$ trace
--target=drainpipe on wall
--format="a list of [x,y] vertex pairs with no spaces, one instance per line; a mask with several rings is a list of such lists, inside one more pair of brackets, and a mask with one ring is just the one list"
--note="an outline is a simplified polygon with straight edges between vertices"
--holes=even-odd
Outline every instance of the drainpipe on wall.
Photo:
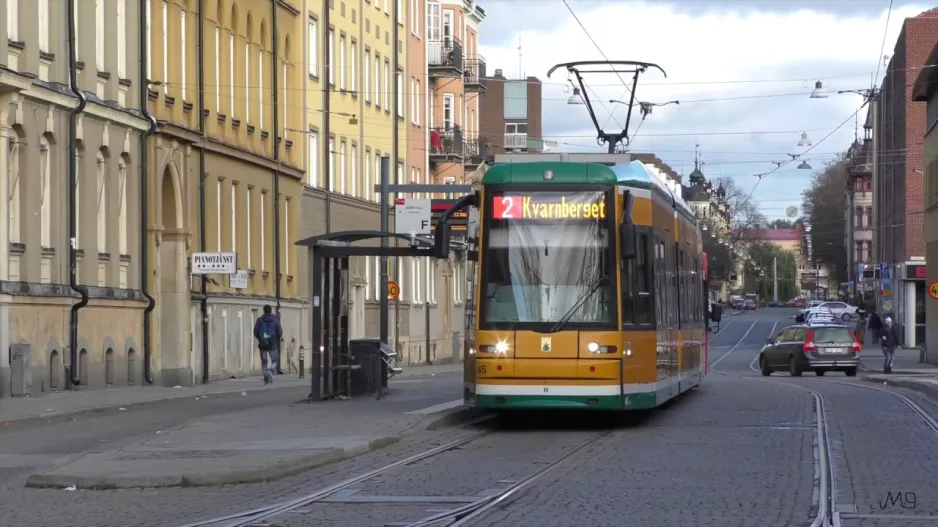
[[69,83],[71,91],[78,99],[78,106],[69,112],[69,189],[69,284],[72,291],[80,294],[81,300],[71,306],[69,324],[69,365],[67,373],[68,388],[72,388],[80,384],[78,342],[79,318],[78,311],[88,305],[88,289],[78,283],[77,268],[77,258],[78,248],[76,243],[78,219],[76,212],[78,175],[77,140],[77,121],[86,106],[86,98],[78,86],[77,71],[77,49],[75,19],[75,2],[66,1],[67,9],[69,68]]
[[152,349],[151,344],[151,314],[156,306],[155,298],[149,293],[149,239],[148,235],[149,217],[148,191],[149,183],[148,172],[149,168],[148,141],[149,136],[156,131],[158,121],[147,111],[149,83],[147,72],[148,57],[146,51],[148,0],[140,0],[139,33],[140,67],[140,76],[139,101],[141,114],[150,122],[148,129],[140,135],[140,228],[141,250],[140,265],[141,291],[148,303],[143,314],[143,341],[144,379],[148,384],[153,384],[154,380],[151,368]]
[[326,233],[331,233],[331,205],[333,189],[329,187],[331,166],[329,162],[330,156],[331,111],[330,100],[332,88],[330,81],[330,73],[333,66],[328,52],[330,43],[329,33],[331,14],[331,6],[332,0],[322,0],[322,16],[323,24],[322,37],[323,61],[325,66],[322,81],[325,87],[322,91],[322,145],[323,159],[326,169],[326,190],[324,212],[324,224]]
[[[204,10],[205,4],[204,0],[199,0],[198,49],[197,67],[198,85],[198,115],[199,131],[202,143],[199,149],[199,200],[200,244],[203,252],[207,250],[206,235],[206,219],[205,208],[206,204],[205,173],[205,149],[207,142],[205,127],[205,86],[204,63],[204,25],[205,21]],[[201,298],[200,302],[202,353],[202,382],[206,384],[209,380],[210,367],[209,356],[209,337],[208,332],[209,320],[207,300],[207,275],[200,275],[200,288]]]
[[[273,131],[275,138],[273,149],[273,158],[279,163],[273,174],[274,210],[274,240],[275,288],[276,313],[279,319],[281,308],[281,271],[280,248],[281,243],[280,236],[280,194],[279,183],[280,143],[285,140],[286,125],[281,135],[279,123],[278,72],[278,17],[277,2],[273,0],[271,4],[272,34],[272,58],[271,62],[272,82]],[[284,121],[286,121],[286,113],[284,109]]]

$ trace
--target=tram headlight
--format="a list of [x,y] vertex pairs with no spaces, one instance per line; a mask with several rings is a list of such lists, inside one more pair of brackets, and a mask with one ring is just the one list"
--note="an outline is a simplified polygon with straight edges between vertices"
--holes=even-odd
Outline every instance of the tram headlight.
[[609,354],[618,352],[616,346],[603,345],[594,341],[587,344],[587,350],[592,354]]
[[500,341],[496,343],[495,348],[496,353],[503,353],[501,354],[507,353],[508,349],[508,345],[506,341]]
[[588,351],[592,353],[598,353],[600,350],[600,346],[598,342],[589,342],[587,346]]

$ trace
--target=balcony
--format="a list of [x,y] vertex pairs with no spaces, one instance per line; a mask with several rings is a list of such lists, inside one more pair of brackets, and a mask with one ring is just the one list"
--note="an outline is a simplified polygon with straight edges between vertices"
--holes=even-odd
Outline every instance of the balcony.
[[427,60],[428,62],[428,72],[431,78],[457,77],[462,75],[464,65],[463,48],[461,42],[457,39],[451,37],[441,40],[431,40],[427,42],[428,50]]
[[486,161],[486,157],[489,157],[486,146],[486,140],[482,138],[465,141],[465,165],[467,169],[474,169]]
[[461,163],[465,155],[465,141],[460,126],[454,126],[450,128],[445,127],[433,128],[430,131],[429,160],[432,164],[451,163]]
[[504,133],[504,148],[507,150],[528,150],[528,133]]
[[463,74],[464,78],[464,84],[466,92],[479,92],[484,91],[484,86],[481,81],[486,77],[486,62],[484,57],[480,55],[476,55],[467,59]]

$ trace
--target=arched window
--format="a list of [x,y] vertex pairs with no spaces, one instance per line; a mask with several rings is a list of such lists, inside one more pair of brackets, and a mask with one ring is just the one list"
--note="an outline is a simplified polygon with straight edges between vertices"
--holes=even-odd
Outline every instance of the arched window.
[[40,241],[42,247],[52,247],[51,234],[51,146],[46,136],[40,137],[40,183],[41,187],[40,200]]
[[127,183],[128,161],[126,156],[123,155],[118,165],[118,194],[119,198],[118,209],[119,252],[120,255],[128,255],[127,196]]
[[251,119],[250,111],[251,107],[250,100],[251,81],[250,79],[251,65],[250,60],[251,54],[251,45],[253,37],[253,17],[249,10],[247,17],[245,37],[243,49],[244,49],[244,87],[243,91],[245,99],[244,104],[245,111],[244,120],[249,123]]

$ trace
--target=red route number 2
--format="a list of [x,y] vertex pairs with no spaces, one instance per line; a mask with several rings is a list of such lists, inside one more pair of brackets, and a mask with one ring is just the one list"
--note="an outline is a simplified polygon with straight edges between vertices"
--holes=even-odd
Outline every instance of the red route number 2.
[[495,196],[493,206],[493,219],[520,219],[522,216],[522,205],[520,196]]

